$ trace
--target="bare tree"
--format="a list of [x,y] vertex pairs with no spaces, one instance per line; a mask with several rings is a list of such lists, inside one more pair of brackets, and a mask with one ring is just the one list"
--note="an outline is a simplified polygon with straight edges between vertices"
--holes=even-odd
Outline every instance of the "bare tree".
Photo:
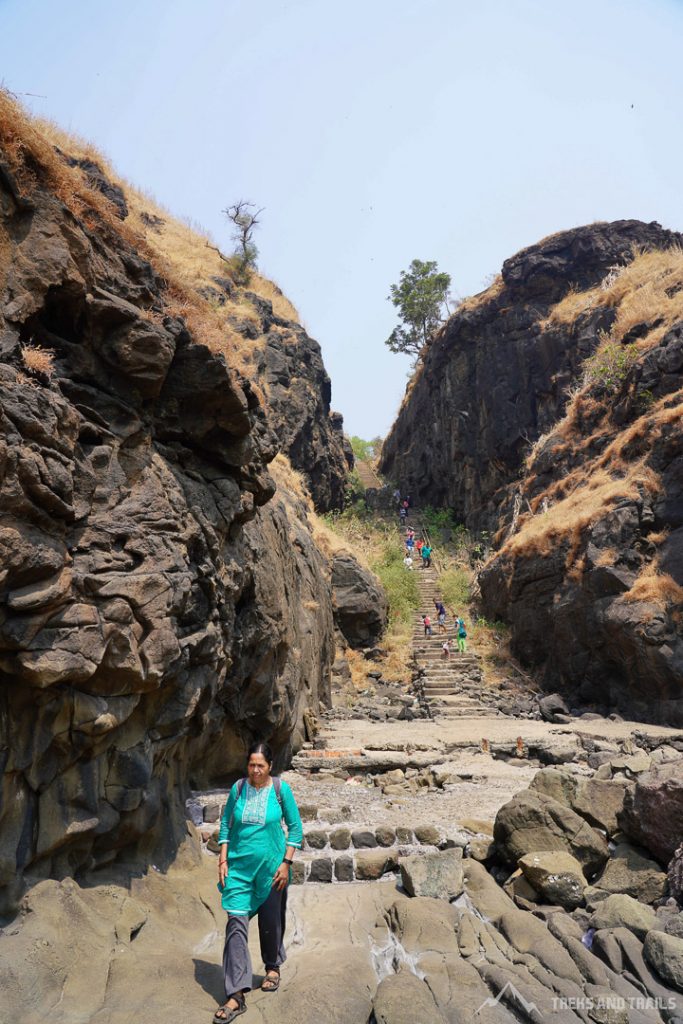
[[252,270],[256,267],[256,262],[258,255],[258,249],[253,240],[254,229],[259,225],[259,217],[265,208],[256,208],[255,204],[241,199],[223,211],[235,227],[233,234],[233,240],[235,244],[235,251],[233,255],[233,267],[238,284],[247,284],[250,279]]

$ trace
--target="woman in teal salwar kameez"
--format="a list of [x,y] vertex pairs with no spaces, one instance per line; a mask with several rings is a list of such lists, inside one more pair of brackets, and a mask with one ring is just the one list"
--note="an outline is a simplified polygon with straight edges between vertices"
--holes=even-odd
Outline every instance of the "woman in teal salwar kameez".
[[[301,820],[292,791],[286,782],[271,777],[272,755],[268,744],[256,744],[248,751],[247,778],[233,785],[221,819],[219,835],[219,884],[222,894],[222,904],[228,915],[223,961],[227,1001],[214,1014],[214,1024],[225,1024],[246,1011],[244,993],[251,989],[252,969],[248,948],[248,926],[250,918],[258,914],[260,942],[266,973],[262,986],[263,991],[275,992],[279,985],[281,965],[286,958],[284,940],[287,889],[294,850],[301,847],[303,836]],[[283,819],[287,829],[286,839],[282,825]]]

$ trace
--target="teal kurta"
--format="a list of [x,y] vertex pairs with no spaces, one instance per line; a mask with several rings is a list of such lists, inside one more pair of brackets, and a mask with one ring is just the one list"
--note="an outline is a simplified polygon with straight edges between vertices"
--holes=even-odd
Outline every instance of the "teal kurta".
[[[228,842],[228,876],[222,892],[222,906],[229,914],[252,917],[271,892],[274,874],[282,862],[287,845],[301,848],[303,837],[301,818],[290,786],[281,780],[281,806],[272,783],[261,789],[255,789],[245,780],[241,794],[237,797],[237,784],[233,785],[221,819],[219,843]],[[283,818],[287,829],[287,838],[282,827]],[[232,828],[227,827],[234,812]]]

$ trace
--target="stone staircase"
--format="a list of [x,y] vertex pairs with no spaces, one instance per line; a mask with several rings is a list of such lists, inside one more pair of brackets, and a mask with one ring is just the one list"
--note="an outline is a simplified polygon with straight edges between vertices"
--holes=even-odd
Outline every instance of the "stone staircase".
[[[420,597],[420,608],[414,619],[412,638],[412,648],[419,688],[427,703],[433,717],[466,718],[492,715],[490,705],[481,701],[478,695],[481,688],[482,672],[478,656],[470,650],[464,653],[459,653],[452,618],[447,620],[445,633],[439,628],[434,602],[441,597],[437,582],[438,570],[434,566],[424,569],[419,567],[415,569]],[[432,624],[432,636],[425,636],[421,615],[428,613]],[[451,652],[448,658],[443,657],[442,643],[446,636],[451,640]],[[447,609],[459,613],[461,609]]]
[[[292,883],[370,881],[398,871],[400,858],[423,854],[431,851],[465,845],[462,832],[458,830],[448,832],[431,824],[420,825],[412,822],[403,826],[370,825],[356,821],[351,807],[336,809],[302,803],[299,807],[303,825],[304,840],[302,849],[296,853],[291,876]],[[219,852],[218,837],[220,820],[229,794],[227,790],[215,790],[204,793],[195,793],[187,803],[187,816],[195,825],[206,853],[215,855]]]

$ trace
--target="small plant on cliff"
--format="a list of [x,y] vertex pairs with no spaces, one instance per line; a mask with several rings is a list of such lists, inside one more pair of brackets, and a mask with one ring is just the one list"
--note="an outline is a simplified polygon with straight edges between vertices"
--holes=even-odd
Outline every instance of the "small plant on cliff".
[[246,285],[250,282],[252,272],[256,267],[256,262],[258,255],[258,249],[253,240],[253,234],[259,223],[258,219],[264,208],[257,209],[253,203],[244,200],[240,200],[223,211],[235,227],[233,238],[236,248],[230,263],[237,284]]
[[391,286],[388,298],[397,309],[402,323],[395,327],[386,342],[391,351],[411,355],[415,363],[423,356],[439,327],[444,323],[448,310],[448,292],[451,281],[450,274],[438,271],[436,261],[422,261],[412,260],[409,270],[401,272],[399,283]]
[[24,365],[29,372],[50,380],[54,373],[54,354],[51,350],[43,349],[32,344],[26,344],[21,346],[21,354]]
[[596,352],[585,361],[584,378],[586,383],[592,386],[596,386],[604,393],[612,394],[618,390],[638,357],[638,351],[635,343],[624,345],[617,341],[605,338]]

